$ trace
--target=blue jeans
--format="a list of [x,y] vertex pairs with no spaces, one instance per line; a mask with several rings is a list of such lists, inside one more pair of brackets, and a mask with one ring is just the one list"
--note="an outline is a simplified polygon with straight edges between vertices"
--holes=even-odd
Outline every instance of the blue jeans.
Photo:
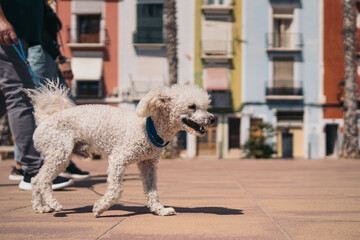
[[[10,128],[21,154],[21,163],[25,174],[36,174],[42,164],[42,160],[39,154],[34,147],[32,138],[35,127],[35,121],[33,115],[33,108],[29,98],[24,91],[20,90],[23,88],[28,88],[32,89],[35,87],[31,76],[25,64],[18,55],[12,46],[8,46],[0,45],[0,90],[4,96],[4,102],[0,102],[0,108],[6,108],[8,115]],[[27,42],[23,40],[23,45],[25,53],[28,51]]]
[[[60,85],[68,86],[65,80],[62,76],[58,68],[58,66],[54,59],[43,49],[41,45],[36,45],[28,48],[28,60],[31,67],[35,75],[39,80],[41,84],[45,84],[45,79],[49,79],[52,81],[59,81]],[[20,151],[15,143],[14,156],[15,161],[20,162],[21,158]],[[75,104],[75,98],[71,94],[69,90],[69,97]]]

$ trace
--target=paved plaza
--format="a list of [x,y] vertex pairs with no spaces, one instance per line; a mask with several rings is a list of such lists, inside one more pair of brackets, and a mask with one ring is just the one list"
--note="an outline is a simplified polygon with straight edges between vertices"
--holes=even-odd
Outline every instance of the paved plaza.
[[64,207],[63,211],[57,213],[37,214],[31,210],[31,193],[19,190],[16,183],[7,179],[14,161],[8,160],[0,162],[0,239],[59,239],[63,240],[88,239],[145,239],[182,239],[274,239],[315,240],[322,239],[331,240],[360,239],[360,161],[350,160],[251,160],[177,159],[177,160],[160,160],[158,177],[160,199],[164,205],[174,207],[177,212],[175,216],[161,217],[151,214],[145,206],[145,200],[136,166],[132,166],[127,169],[124,184],[124,190],[121,201],[98,218],[94,218],[91,205],[106,191],[106,171],[107,163],[103,160],[85,161],[75,160],[76,164],[83,169],[91,172],[91,179],[76,180],[75,185],[64,190],[56,191],[55,194]]

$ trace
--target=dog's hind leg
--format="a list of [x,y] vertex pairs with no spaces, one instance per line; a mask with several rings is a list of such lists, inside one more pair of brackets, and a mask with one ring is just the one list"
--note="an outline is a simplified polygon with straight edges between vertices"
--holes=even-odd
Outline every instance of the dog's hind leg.
[[122,181],[125,169],[125,167],[118,158],[115,158],[111,156],[109,156],[109,161],[108,174],[107,183],[108,185],[107,190],[103,197],[96,201],[93,208],[93,212],[95,216],[96,217],[100,216],[103,212],[115,204],[120,197],[123,189],[122,188]]
[[[44,163],[39,172],[32,180],[33,196],[32,202],[34,211],[40,213],[49,212],[53,210],[58,211],[62,210],[62,206],[55,197],[53,193],[52,186],[52,181],[68,166],[73,148],[73,142],[68,140],[70,139],[67,135],[67,138],[61,138],[63,139],[67,139],[67,141],[62,142],[60,141],[56,142],[56,146],[48,146],[49,151],[43,151]],[[59,134],[58,136],[60,136],[65,134]],[[54,149],[58,149],[55,152]]]
[[174,209],[170,207],[166,208],[160,203],[158,195],[157,186],[157,160],[147,160],[140,162],[137,164],[140,171],[140,175],[143,183],[144,192],[147,200],[147,204],[150,209],[150,211],[156,213],[157,215],[164,216],[177,214],[176,213]]

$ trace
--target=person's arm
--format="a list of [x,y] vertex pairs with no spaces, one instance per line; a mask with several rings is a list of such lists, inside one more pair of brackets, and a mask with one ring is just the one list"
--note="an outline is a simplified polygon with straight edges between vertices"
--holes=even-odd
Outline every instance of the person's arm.
[[10,24],[6,18],[0,3],[0,45],[10,45],[13,43],[18,44],[17,36],[14,30],[12,25]]
[[60,30],[62,25],[60,19],[56,15],[52,9],[47,5],[45,5],[45,20],[46,24],[44,26],[42,40],[42,46],[56,62],[58,65],[59,70],[64,79],[69,80],[69,81],[73,79],[73,74],[71,68],[69,60],[61,54],[57,40],[57,35]]
[[73,75],[70,63],[68,59],[61,55],[54,60],[57,62],[59,70],[64,78],[66,80],[72,81],[71,80],[73,79]]

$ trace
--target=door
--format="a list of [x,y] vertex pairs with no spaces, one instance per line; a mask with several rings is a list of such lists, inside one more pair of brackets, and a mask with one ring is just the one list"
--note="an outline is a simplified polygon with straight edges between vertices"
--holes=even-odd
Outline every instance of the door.
[[335,151],[335,147],[337,139],[338,125],[336,124],[329,124],[327,125],[326,126],[326,155],[332,155]]
[[282,133],[282,158],[293,158],[293,134],[291,133]]
[[229,149],[239,149],[240,147],[240,119],[238,118],[229,118],[229,140],[228,138],[229,144]]
[[217,148],[216,144],[217,142],[217,128],[216,126],[214,127],[209,128],[203,137],[197,137],[197,152],[199,156],[216,156],[216,152]]

